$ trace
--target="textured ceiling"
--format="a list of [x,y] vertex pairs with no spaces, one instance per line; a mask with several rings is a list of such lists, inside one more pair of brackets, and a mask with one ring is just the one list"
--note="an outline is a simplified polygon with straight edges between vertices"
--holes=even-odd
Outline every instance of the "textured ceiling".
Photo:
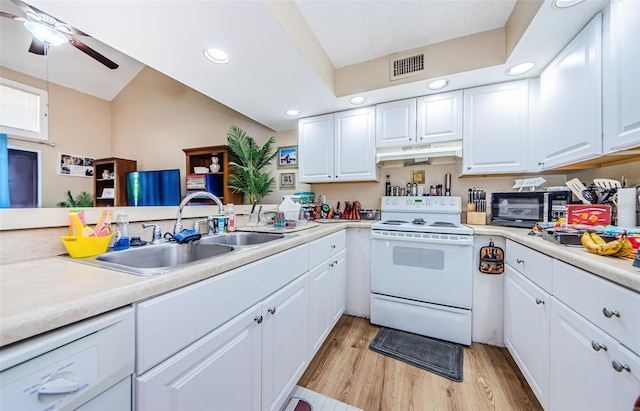
[[431,0],[409,1],[384,1],[378,0],[358,1],[296,0],[296,5],[327,54],[336,69],[375,59],[383,56],[429,45],[481,32],[503,27],[516,4],[516,0]]

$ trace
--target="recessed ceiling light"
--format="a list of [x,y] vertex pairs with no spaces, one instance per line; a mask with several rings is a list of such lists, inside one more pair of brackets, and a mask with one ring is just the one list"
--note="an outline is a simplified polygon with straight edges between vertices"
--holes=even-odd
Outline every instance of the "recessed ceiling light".
[[289,109],[285,111],[286,115],[294,117],[295,116],[297,116],[301,113],[298,110],[294,109]]
[[359,105],[363,104],[366,100],[366,98],[362,96],[355,96],[357,97],[352,97],[350,100],[351,103],[355,105]]
[[525,63],[518,64],[510,68],[505,73],[511,76],[515,76],[523,74],[529,71],[534,67],[534,63],[529,62]]
[[555,0],[553,3],[553,7],[561,9],[571,7],[578,4],[583,2],[585,0]]
[[210,49],[205,49],[204,54],[206,58],[216,63],[221,64],[225,64],[229,62],[230,60],[229,55],[223,51],[218,49],[212,48],[208,48]]
[[70,39],[63,34],[52,27],[38,22],[30,21],[24,22],[24,26],[32,35],[35,38],[41,42],[51,46],[59,46],[70,42]]
[[444,79],[439,79],[441,80],[437,80],[430,82],[427,86],[428,88],[432,90],[439,90],[444,88],[448,86],[449,82],[448,80]]

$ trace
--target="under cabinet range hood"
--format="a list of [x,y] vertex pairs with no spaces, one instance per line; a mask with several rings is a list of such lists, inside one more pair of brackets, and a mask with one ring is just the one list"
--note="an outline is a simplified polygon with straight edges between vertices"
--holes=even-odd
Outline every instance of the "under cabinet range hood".
[[378,164],[383,163],[383,165],[392,165],[396,163],[402,163],[407,160],[413,160],[417,163],[432,163],[434,158],[450,158],[456,161],[462,156],[462,140],[448,142],[390,148],[379,148],[376,152],[376,160]]

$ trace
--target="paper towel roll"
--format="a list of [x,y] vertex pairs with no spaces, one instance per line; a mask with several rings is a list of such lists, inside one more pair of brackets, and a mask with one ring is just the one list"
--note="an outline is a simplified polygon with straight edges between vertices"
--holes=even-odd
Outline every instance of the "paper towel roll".
[[636,205],[637,199],[636,188],[620,188],[617,192],[617,204],[618,226],[627,228],[636,226]]

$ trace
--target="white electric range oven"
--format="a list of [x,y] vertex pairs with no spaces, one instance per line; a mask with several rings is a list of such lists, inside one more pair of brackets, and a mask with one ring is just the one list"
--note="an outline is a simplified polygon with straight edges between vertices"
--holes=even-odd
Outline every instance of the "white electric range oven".
[[466,345],[471,345],[473,233],[472,229],[460,223],[461,198],[453,196],[410,197],[383,197],[381,207],[381,221],[371,225],[371,323]]

